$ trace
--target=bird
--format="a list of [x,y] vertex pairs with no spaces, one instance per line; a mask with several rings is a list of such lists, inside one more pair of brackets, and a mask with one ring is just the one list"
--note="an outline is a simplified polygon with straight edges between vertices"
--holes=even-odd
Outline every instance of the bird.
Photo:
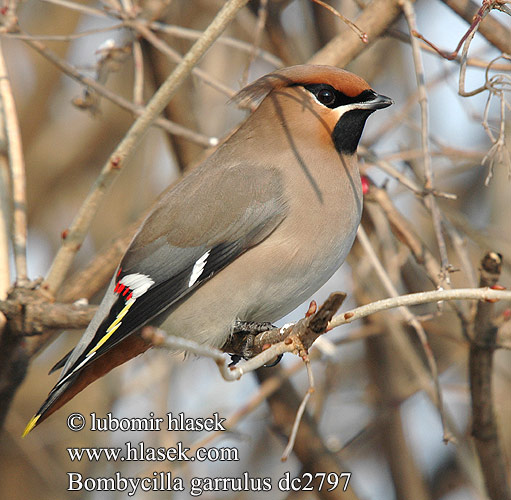
[[164,191],[134,237],[116,270],[96,313],[75,348],[53,368],[62,368],[59,379],[45,401],[26,427],[24,436],[91,383],[119,365],[146,351],[151,345],[140,336],[141,327],[149,325],[208,346],[219,348],[234,334],[271,324],[295,309],[323,285],[343,263],[353,243],[361,218],[363,198],[356,151],[367,117],[376,110],[391,106],[393,100],[375,92],[364,79],[343,69],[322,65],[297,65],[270,72],[239,91],[234,100],[242,107],[253,110],[236,130],[203,162],[176,185]]

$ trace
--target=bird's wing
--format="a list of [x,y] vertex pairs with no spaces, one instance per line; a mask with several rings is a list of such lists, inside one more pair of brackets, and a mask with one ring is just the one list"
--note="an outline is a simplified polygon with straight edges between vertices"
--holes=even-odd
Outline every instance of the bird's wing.
[[221,169],[208,163],[188,176],[173,189],[163,194],[152,213],[145,222],[126,253],[93,320],[66,362],[54,391],[133,332],[163,312],[202,284],[248,249],[266,238],[285,218],[286,207],[280,174],[273,169],[244,163]]

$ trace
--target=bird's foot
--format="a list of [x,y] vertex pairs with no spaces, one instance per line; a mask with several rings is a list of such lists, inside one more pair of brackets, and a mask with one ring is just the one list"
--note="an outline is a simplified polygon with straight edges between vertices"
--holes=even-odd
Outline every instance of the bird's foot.
[[[229,366],[233,366],[243,359],[247,360],[254,357],[253,348],[256,335],[263,332],[276,328],[271,322],[255,322],[236,320],[232,333],[232,335],[240,336],[241,340],[239,343],[240,348],[237,354],[231,354],[231,362]],[[283,355],[279,355],[274,362],[269,365],[264,365],[267,367],[275,366],[279,362]]]
[[246,321],[236,320],[234,324],[233,330],[233,334],[251,334],[256,335],[256,334],[276,328],[271,322],[260,322]]

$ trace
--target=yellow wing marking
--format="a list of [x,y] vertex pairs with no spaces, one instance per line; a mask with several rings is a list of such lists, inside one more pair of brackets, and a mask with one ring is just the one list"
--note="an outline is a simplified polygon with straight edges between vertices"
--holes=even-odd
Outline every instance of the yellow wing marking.
[[136,300],[132,298],[126,303],[125,307],[121,310],[112,324],[107,328],[106,333],[99,341],[87,354],[88,356],[97,351],[113,334],[121,325],[121,321],[127,313],[135,301]]
[[[96,345],[95,347],[88,352],[87,356],[89,356],[98,350],[113,334],[120,326],[122,320],[129,310],[135,301],[135,299],[131,298],[117,316],[113,323],[110,325],[106,331],[106,333]],[[33,417],[28,423],[22,435],[24,438],[37,424],[37,423],[41,416],[42,415],[38,414]]]

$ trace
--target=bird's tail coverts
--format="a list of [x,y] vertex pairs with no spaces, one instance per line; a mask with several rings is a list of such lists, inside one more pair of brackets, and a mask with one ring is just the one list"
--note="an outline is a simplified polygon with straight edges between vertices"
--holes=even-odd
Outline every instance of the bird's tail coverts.
[[26,427],[23,433],[23,438],[34,428],[47,418],[90,384],[107,373],[114,368],[144,352],[152,345],[141,338],[140,335],[134,334],[123,339],[119,344],[119,349],[110,350],[104,353],[71,377],[65,380],[61,385],[57,385],[50,393],[48,397],[39,410],[29,422]]

